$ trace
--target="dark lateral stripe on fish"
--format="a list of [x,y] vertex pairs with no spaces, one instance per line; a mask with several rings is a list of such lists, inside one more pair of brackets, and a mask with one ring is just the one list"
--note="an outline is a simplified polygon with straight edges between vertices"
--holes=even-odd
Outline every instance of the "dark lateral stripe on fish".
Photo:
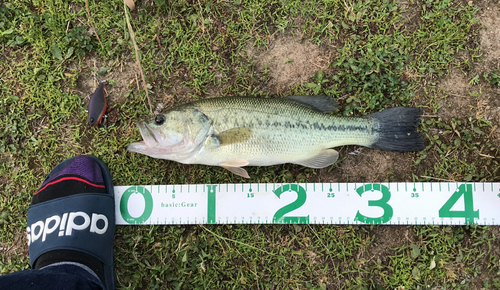
[[[308,121],[307,123],[301,122],[297,122],[293,123],[289,121],[284,122],[275,121],[271,123],[268,119],[264,122],[257,118],[255,121],[260,126],[264,125],[267,127],[273,126],[276,127],[282,127],[295,129],[296,128],[307,129],[311,129],[323,131],[353,131],[370,132],[374,132],[374,128],[370,129],[365,125],[358,125],[360,126],[352,125],[330,125],[326,126],[324,123],[320,123],[316,122],[311,124]],[[242,127],[254,127],[255,123],[251,121],[247,124],[243,122]],[[240,123],[235,119],[234,124],[235,127],[240,127]]]
[[341,125],[335,126],[337,125],[332,125],[326,126],[322,123],[320,127],[317,122],[312,124],[311,129],[321,130],[328,131],[360,131],[367,132],[369,131],[367,127],[367,126]]

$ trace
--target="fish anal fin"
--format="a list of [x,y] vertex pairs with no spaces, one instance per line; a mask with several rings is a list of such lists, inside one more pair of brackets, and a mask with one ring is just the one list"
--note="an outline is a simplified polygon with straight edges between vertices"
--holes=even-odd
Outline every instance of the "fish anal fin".
[[311,168],[323,168],[331,165],[335,163],[338,159],[339,154],[336,150],[332,149],[326,149],[322,151],[317,155],[311,158],[297,162],[293,162],[296,164]]
[[242,159],[236,159],[238,160],[234,160],[222,162],[218,164],[218,165],[235,174],[241,176],[245,178],[250,178],[246,170],[241,167],[248,165],[250,163],[246,160]]
[[332,97],[323,95],[313,96],[304,96],[298,95],[296,96],[289,96],[284,98],[284,99],[295,102],[308,107],[317,111],[324,113],[328,113],[332,112],[337,111],[338,108],[337,103]]
[[252,135],[252,128],[250,127],[237,127],[239,128],[235,128],[224,131],[214,136],[215,137],[219,140],[219,145],[221,146],[243,142],[249,139]]
[[247,174],[249,173],[244,169],[240,167],[234,167],[224,166],[220,166],[231,172],[239,176],[241,176],[248,179],[251,177]]

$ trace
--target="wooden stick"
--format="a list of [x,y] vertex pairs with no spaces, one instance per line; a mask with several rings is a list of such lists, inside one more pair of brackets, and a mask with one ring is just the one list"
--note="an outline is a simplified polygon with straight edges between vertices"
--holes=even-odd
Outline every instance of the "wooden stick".
[[94,30],[96,36],[101,46],[101,49],[104,50],[104,47],[98,35],[97,30],[91,18],[89,9],[88,4],[88,0],[85,0],[87,15],[88,15],[88,19],[91,25]]
[[423,178],[433,179],[436,180],[450,182],[456,182],[453,180],[444,179],[428,176],[420,176]]
[[143,84],[144,89],[145,89],[147,100],[148,100],[149,108],[151,115],[153,115],[153,113],[149,96],[142,68],[139,58],[139,50],[135,40],[135,34],[131,25],[130,22],[127,9],[127,5],[125,1],[125,0],[124,1],[124,7],[126,19],[127,24],[130,36],[134,46],[136,58],[136,61],[139,67],[140,74],[142,78]]

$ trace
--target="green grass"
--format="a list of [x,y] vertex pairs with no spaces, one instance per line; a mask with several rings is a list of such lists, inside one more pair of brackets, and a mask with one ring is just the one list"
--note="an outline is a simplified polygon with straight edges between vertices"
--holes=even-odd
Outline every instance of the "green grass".
[[[500,78],[494,69],[480,70],[479,42],[471,41],[478,34],[477,6],[458,1],[409,1],[405,10],[395,1],[295,1],[207,1],[137,1],[131,18],[140,50],[140,58],[154,104],[163,102],[164,95],[173,95],[175,102],[188,98],[214,97],[208,93],[216,87],[223,96],[236,95],[272,96],[276,93],[265,87],[270,80],[268,72],[256,70],[256,61],[247,55],[248,44],[265,49],[273,38],[300,31],[307,42],[335,46],[327,69],[319,71],[308,81],[280,91],[278,95],[305,94],[330,94],[338,99],[342,115],[361,115],[397,105],[424,107],[429,115],[436,115],[454,104],[448,102],[450,96],[436,85],[452,66],[460,68],[482,88],[498,88]],[[89,128],[87,124],[81,79],[91,80],[94,59],[100,72],[117,75],[125,63],[133,63],[135,58],[121,1],[89,1],[89,9],[104,48],[91,32],[84,1],[14,1],[0,5],[0,153],[0,275],[29,268],[24,235],[27,211],[32,196],[46,174],[63,159],[78,154],[93,154],[108,163],[116,185],[143,184],[232,183],[249,182],[222,169],[198,165],[182,165],[127,152],[126,145],[141,138],[134,122],[148,113],[144,91],[130,85],[115,107],[115,120],[106,127]],[[404,289],[500,289],[500,270],[497,229],[489,227],[440,227],[426,226],[404,227],[366,226],[211,225],[207,226],[130,226],[116,228],[115,265],[120,289]],[[451,118],[425,117],[420,129],[428,147],[422,152],[414,154],[412,171],[403,173],[406,180],[429,181],[429,177],[449,180],[487,182],[500,180],[498,143],[492,135],[498,126],[480,114],[481,108],[472,107]],[[318,175],[318,171],[286,163],[279,166],[249,168],[252,182],[306,182]],[[479,101],[487,97],[479,93],[473,96]]]

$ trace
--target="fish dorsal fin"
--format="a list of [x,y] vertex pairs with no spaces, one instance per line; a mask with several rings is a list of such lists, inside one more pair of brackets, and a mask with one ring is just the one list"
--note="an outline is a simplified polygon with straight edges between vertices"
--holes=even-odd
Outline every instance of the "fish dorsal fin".
[[252,128],[248,127],[239,127],[231,129],[221,132],[221,133],[214,136],[214,137],[218,139],[220,147],[221,146],[243,142],[249,139],[252,135]]
[[245,178],[250,178],[246,170],[242,168],[240,168],[249,164],[248,160],[238,159],[234,160],[222,162],[218,164],[218,165],[235,174],[241,176]]
[[320,112],[324,113],[328,113],[332,112],[337,111],[338,108],[337,103],[332,97],[328,96],[321,95],[315,96],[302,96],[300,95],[296,96],[290,96],[283,98],[303,105]]
[[298,164],[306,167],[315,168],[323,168],[331,165],[335,163],[338,159],[339,154],[336,150],[332,149],[325,149],[315,156],[306,160],[303,160],[299,162],[295,162],[293,163]]

